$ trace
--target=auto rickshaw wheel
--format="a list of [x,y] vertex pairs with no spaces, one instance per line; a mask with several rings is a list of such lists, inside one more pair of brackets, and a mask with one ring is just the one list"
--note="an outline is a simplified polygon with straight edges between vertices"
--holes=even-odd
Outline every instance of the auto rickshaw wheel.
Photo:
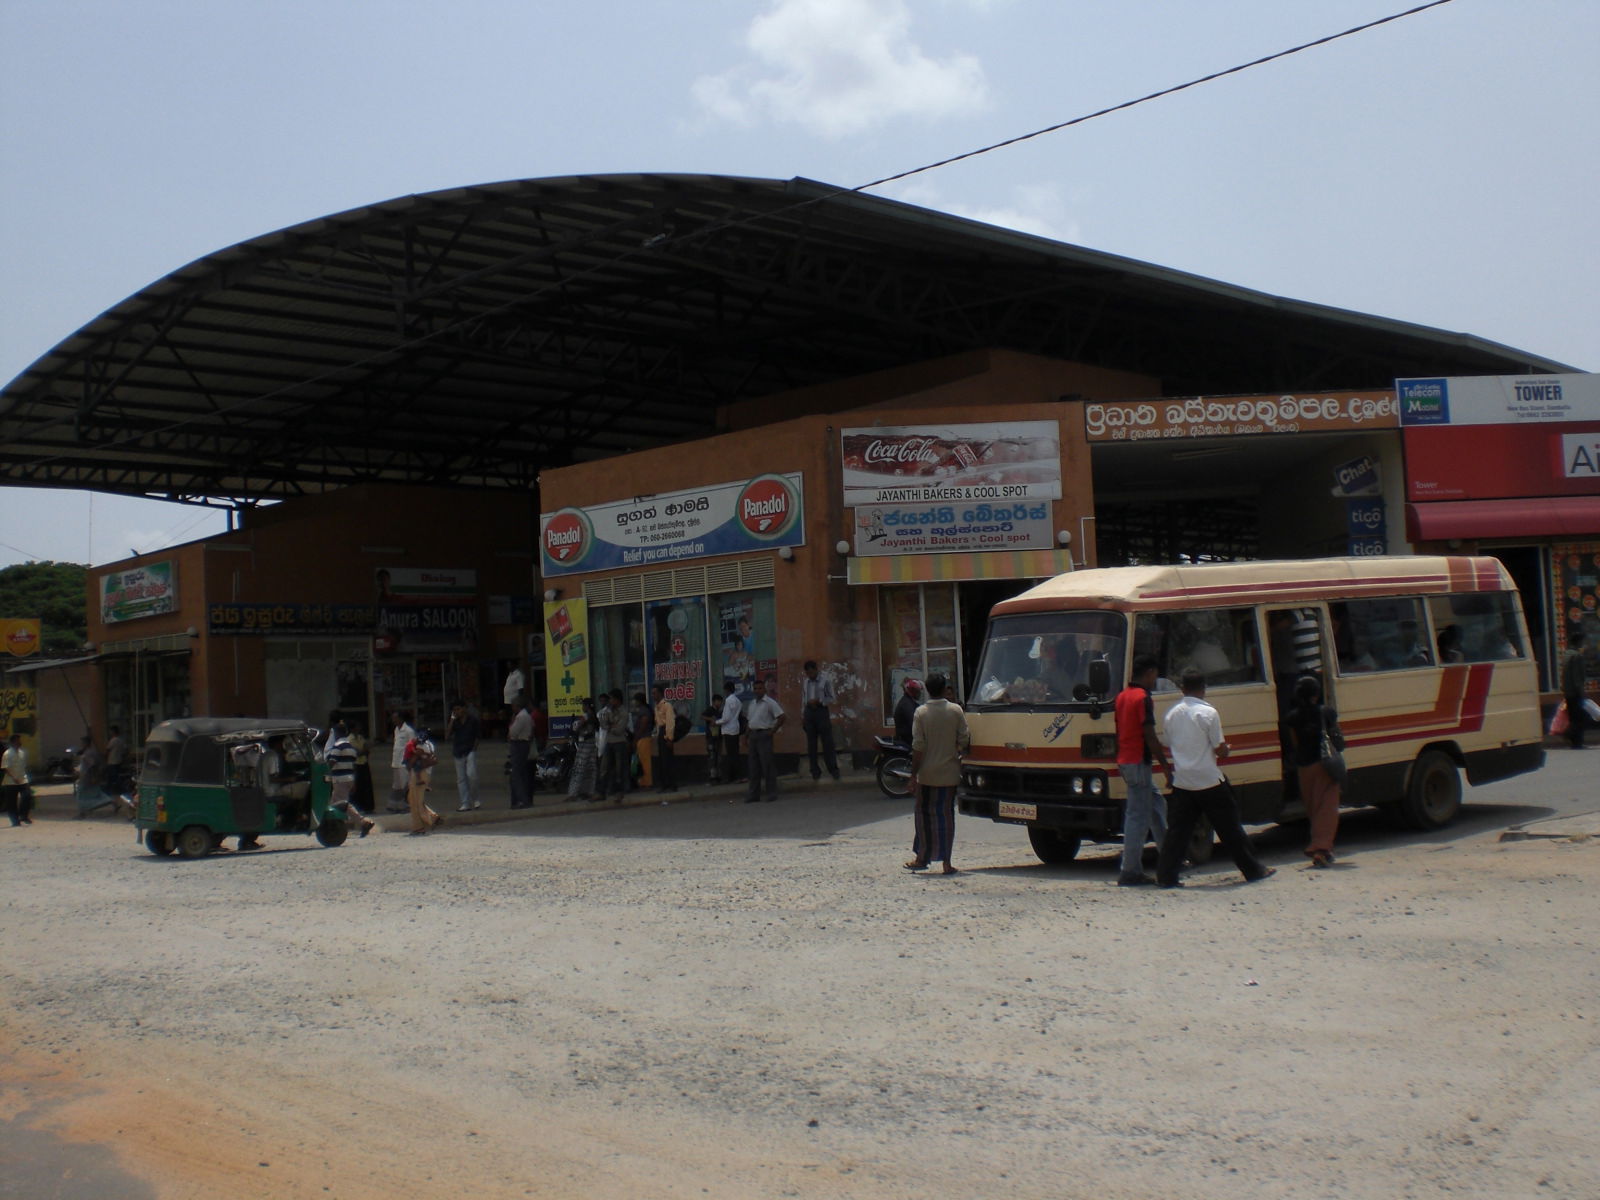
[[210,853],[215,845],[211,831],[201,826],[190,826],[182,830],[177,836],[176,842],[179,853],[185,858],[194,859],[203,857]]
[[145,844],[148,851],[152,854],[158,856],[168,856],[176,849],[174,838],[170,833],[159,831],[148,831],[145,836]]
[[342,845],[348,837],[348,825],[346,821],[331,819],[323,819],[316,831],[316,837],[323,846],[332,848]]

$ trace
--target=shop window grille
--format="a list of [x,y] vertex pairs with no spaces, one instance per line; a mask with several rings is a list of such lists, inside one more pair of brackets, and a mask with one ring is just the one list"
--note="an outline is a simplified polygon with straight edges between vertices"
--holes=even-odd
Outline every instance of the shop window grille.
[[669,599],[677,594],[674,590],[673,571],[668,571],[646,573],[641,577],[642,585],[642,595],[644,600]]

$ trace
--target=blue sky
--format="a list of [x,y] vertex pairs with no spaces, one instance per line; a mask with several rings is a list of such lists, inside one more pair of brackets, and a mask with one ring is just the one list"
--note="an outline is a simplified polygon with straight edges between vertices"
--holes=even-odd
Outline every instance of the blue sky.
[[[811,178],[852,186],[1123,101],[1405,8],[1399,0],[705,0],[672,5],[652,0],[458,0],[448,5],[377,0],[3,0],[0,20],[0,378],[9,380],[65,336],[131,293],[192,259],[283,226],[398,195],[510,178],[644,170]],[[890,186],[882,194],[1283,295],[1470,333],[1591,370],[1600,369],[1600,239],[1597,234],[1600,5],[1590,0],[1459,1],[1203,87]],[[222,516],[174,504],[0,487],[0,565],[36,557],[103,562],[220,530]]]

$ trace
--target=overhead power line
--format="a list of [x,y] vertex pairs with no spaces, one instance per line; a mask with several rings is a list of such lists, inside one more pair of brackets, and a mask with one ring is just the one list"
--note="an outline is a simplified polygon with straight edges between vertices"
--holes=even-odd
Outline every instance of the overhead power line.
[[1448,3],[1453,0],[1431,0],[1413,8],[1387,16],[1167,88],[1033,131],[863,184],[848,190],[852,192],[860,192],[986,154],[1165,97],[1363,32]]

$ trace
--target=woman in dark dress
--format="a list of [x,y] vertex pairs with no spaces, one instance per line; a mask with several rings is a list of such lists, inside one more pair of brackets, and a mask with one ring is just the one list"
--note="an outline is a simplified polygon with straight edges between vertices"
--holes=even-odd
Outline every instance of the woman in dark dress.
[[1334,841],[1338,827],[1341,787],[1322,764],[1323,736],[1325,729],[1334,748],[1342,751],[1344,740],[1338,728],[1336,711],[1322,703],[1322,687],[1315,677],[1307,675],[1297,679],[1286,723],[1291,736],[1293,761],[1297,769],[1300,794],[1308,814],[1311,837],[1304,851],[1313,867],[1326,868],[1335,862]]

